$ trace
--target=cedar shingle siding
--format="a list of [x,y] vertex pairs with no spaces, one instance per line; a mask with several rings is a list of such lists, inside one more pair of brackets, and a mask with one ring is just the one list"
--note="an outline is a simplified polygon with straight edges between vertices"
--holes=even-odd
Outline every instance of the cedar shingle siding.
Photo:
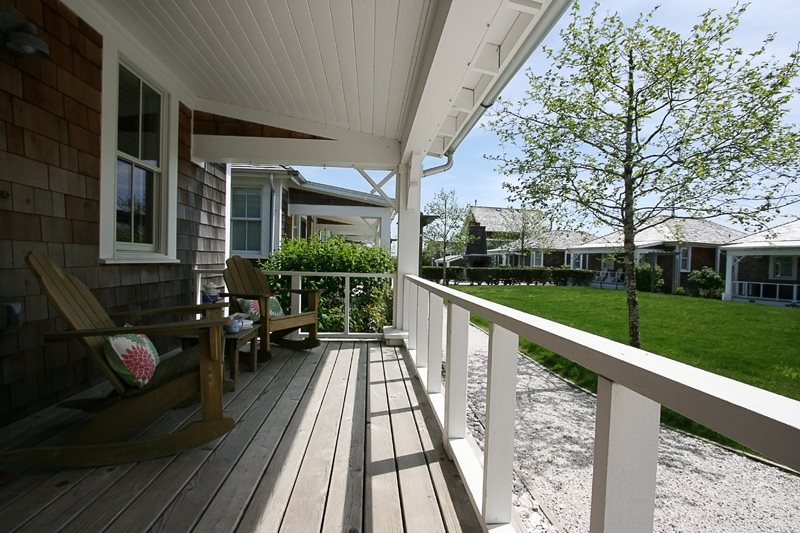
[[191,303],[193,295],[192,265],[222,265],[224,257],[225,168],[211,164],[205,169],[191,163],[191,109],[181,105],[179,126],[178,249],[179,265],[99,265],[100,129],[102,36],[56,0],[17,0],[14,6],[36,25],[39,34],[48,44],[52,55],[49,59],[20,58],[0,49],[0,269],[0,301],[23,303],[23,327],[0,333],[0,426],[67,397],[95,382],[99,377],[78,343],[43,343],[43,334],[64,328],[24,264],[24,256],[30,249],[47,255],[84,281],[110,310]]

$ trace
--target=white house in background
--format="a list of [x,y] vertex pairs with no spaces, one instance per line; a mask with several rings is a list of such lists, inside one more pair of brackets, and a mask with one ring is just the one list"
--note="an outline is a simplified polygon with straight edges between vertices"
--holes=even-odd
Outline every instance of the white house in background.
[[[696,219],[668,219],[638,233],[635,238],[636,254],[637,261],[655,255],[656,263],[664,269],[665,292],[674,292],[679,286],[687,286],[689,272],[709,266],[719,273],[724,269],[725,258],[721,253],[721,246],[744,236],[744,233],[708,220]],[[597,281],[610,282],[614,285],[622,286],[622,264],[614,257],[623,252],[623,235],[620,230],[568,249],[572,254],[585,256],[585,268],[597,271]]]
[[228,247],[229,255],[257,258],[264,258],[279,248],[282,238],[306,238],[316,235],[324,237],[338,235],[350,240],[381,246],[388,250],[390,245],[390,229],[393,213],[393,199],[343,188],[308,181],[296,170],[286,165],[231,165],[230,198]]
[[797,304],[800,300],[800,272],[797,265],[800,260],[800,218],[779,226],[741,238],[723,247],[728,256],[726,282],[726,287],[723,299],[739,299],[767,303],[792,303]]

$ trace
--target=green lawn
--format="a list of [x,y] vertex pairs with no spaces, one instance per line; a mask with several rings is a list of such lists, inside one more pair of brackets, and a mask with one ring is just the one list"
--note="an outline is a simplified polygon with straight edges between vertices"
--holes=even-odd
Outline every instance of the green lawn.
[[[643,349],[743,382],[800,400],[800,309],[647,293],[640,293],[641,335]],[[627,344],[627,314],[624,291],[574,287],[546,286],[458,286],[465,292]],[[532,358],[589,390],[596,390],[596,375],[527,341],[521,340],[521,350]],[[728,440],[674,413],[666,412],[661,419],[669,424],[731,445]],[[485,325],[485,321],[477,319],[477,323]]]

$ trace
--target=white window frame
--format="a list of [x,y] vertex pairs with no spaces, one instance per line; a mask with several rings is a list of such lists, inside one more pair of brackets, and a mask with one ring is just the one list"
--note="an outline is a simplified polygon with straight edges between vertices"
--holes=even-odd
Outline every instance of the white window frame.
[[[691,264],[692,248],[688,246],[680,248],[679,257],[679,262],[680,272],[691,272]],[[686,260],[686,268],[684,268],[684,259]],[[684,256],[684,252],[686,252],[685,257]]]
[[[177,263],[177,194],[178,172],[178,100],[163,86],[153,81],[155,77],[148,74],[148,65],[127,59],[120,51],[113,39],[104,34],[103,63],[103,86],[101,105],[101,154],[99,259],[103,263],[113,264],[136,263]],[[117,143],[119,76],[120,63],[162,95],[161,160],[161,183],[157,193],[158,199],[155,236],[156,246],[119,245],[116,240]]]
[[544,253],[540,250],[535,249],[530,252],[531,254],[531,267],[543,267]]
[[[577,270],[581,270],[585,268],[584,258],[586,254],[579,253],[575,254],[571,254],[569,266],[572,269]],[[576,268],[576,261],[578,266]]]
[[[242,183],[237,180],[237,183],[231,185],[231,193],[230,197],[231,213],[229,220],[230,228],[230,254],[251,258],[263,258],[267,255],[265,252],[265,232],[269,232],[269,221],[265,218],[266,210],[268,210],[268,202],[265,202],[265,195],[269,194],[269,189],[262,185]],[[233,222],[237,220],[252,221],[259,220],[260,234],[259,250],[241,250],[233,248]],[[233,217],[233,189],[238,188],[250,189],[259,191],[260,205],[260,217],[257,219],[253,218]]]
[[[797,267],[798,265],[797,256],[788,256],[770,255],[769,266],[769,279],[784,280],[795,280],[797,277]],[[775,275],[775,267],[778,259],[791,259],[791,272],[787,275]]]

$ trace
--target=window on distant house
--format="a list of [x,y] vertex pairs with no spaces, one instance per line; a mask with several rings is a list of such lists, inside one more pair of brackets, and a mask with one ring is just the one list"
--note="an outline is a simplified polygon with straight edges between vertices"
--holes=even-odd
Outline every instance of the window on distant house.
[[770,279],[795,279],[797,274],[797,258],[793,256],[770,256]]
[[691,247],[681,247],[680,252],[680,272],[687,272],[691,271]]
[[261,237],[262,225],[262,187],[252,186],[232,186],[231,191],[231,249],[232,253],[261,255],[262,241]]
[[542,267],[543,265],[543,255],[541,251],[539,250],[535,250],[531,252],[532,256],[532,266],[537,267]]
[[572,254],[571,261],[571,268],[576,269],[584,269],[584,254]]
[[162,177],[162,95],[130,70],[120,65],[119,76],[117,131],[116,194],[116,240],[118,249],[156,251],[160,249],[161,205],[163,196]]

